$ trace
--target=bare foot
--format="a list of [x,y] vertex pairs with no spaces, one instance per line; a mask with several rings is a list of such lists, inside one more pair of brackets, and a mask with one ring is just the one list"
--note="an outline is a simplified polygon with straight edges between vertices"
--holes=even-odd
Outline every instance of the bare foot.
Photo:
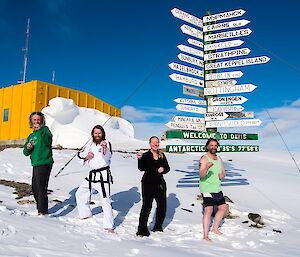
[[212,240],[210,238],[206,237],[204,237],[203,240],[208,241],[206,242],[212,243]]
[[222,231],[221,233],[218,229],[216,230],[211,231],[215,234],[219,235],[223,235]]

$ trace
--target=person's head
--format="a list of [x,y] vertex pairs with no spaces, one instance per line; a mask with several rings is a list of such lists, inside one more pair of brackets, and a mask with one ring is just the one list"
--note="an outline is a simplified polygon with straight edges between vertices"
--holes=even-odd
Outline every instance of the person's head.
[[153,151],[158,151],[159,145],[159,138],[156,136],[151,136],[149,140],[150,149]]
[[32,112],[29,117],[29,122],[30,128],[32,128],[34,130],[38,130],[45,125],[45,118],[43,113],[39,112]]
[[216,154],[217,151],[219,146],[219,142],[215,139],[214,138],[210,138],[206,143],[205,147],[206,151],[212,154]]
[[106,135],[104,130],[102,126],[98,125],[94,126],[91,132],[91,135],[93,139],[93,142],[97,143],[95,144],[100,144],[101,142],[102,141],[106,139]]

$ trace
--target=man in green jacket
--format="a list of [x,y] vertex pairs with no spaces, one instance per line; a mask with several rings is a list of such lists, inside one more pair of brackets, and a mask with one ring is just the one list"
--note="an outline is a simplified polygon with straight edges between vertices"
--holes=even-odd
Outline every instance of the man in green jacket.
[[31,163],[33,167],[32,186],[33,195],[36,202],[38,213],[40,215],[48,215],[48,198],[47,194],[49,178],[53,163],[54,163],[52,155],[52,135],[49,129],[45,124],[45,119],[44,115],[40,112],[32,112],[29,118],[30,127],[34,130],[28,137],[23,148],[23,152],[26,157],[30,155]]

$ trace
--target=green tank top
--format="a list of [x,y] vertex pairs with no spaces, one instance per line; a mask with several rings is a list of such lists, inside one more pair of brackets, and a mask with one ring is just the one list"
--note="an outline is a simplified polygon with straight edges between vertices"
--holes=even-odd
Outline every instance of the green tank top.
[[221,191],[221,181],[219,178],[218,174],[221,173],[221,160],[217,155],[217,160],[215,160],[211,158],[207,155],[205,155],[208,160],[208,162],[212,162],[214,165],[209,169],[207,174],[205,177],[201,178],[200,179],[200,192],[203,193],[217,193]]

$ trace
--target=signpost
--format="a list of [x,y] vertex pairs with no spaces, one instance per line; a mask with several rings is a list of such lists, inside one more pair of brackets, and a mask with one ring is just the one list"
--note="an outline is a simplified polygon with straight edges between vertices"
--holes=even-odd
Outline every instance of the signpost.
[[168,76],[174,81],[184,83],[191,85],[197,86],[199,87],[203,87],[204,85],[204,81],[199,79],[194,78],[182,75],[174,73]]
[[203,77],[203,71],[198,69],[197,69],[187,66],[176,63],[170,63],[169,66],[171,69],[179,71],[185,73],[197,76]]
[[188,95],[200,97],[204,97],[204,91],[200,89],[184,85],[183,86],[183,93],[184,95]]
[[242,9],[237,9],[232,11],[220,13],[207,16],[204,16],[203,19],[203,23],[205,23],[215,21],[226,19],[238,17],[242,16],[246,11]]
[[177,8],[173,8],[171,11],[171,12],[175,17],[187,22],[191,23],[192,24],[201,28],[203,27],[203,23],[201,19],[188,13],[181,10]]
[[228,114],[224,112],[217,112],[215,113],[206,113],[205,116],[205,121],[220,120],[225,120],[228,116]]
[[173,118],[174,122],[181,123],[196,123],[203,124],[204,126],[205,120],[206,119],[198,117],[182,116],[176,116]]
[[180,27],[181,31],[186,34],[197,38],[202,40],[203,38],[203,32],[199,30],[185,24]]
[[181,44],[177,46],[180,50],[187,53],[192,54],[196,56],[203,57],[203,51],[197,49]]
[[242,104],[248,100],[248,99],[242,96],[228,96],[224,97],[213,97],[208,99],[208,105],[214,105],[212,106],[219,105],[238,104]]
[[206,87],[212,87],[225,86],[229,86],[234,85],[238,82],[235,80],[229,79],[231,80],[224,80],[208,81],[206,83]]
[[201,42],[197,40],[189,38],[188,40],[187,40],[189,44],[199,47],[199,48],[203,48],[203,42]]
[[206,105],[206,101],[204,100],[189,99],[185,98],[177,98],[173,100],[176,101],[174,102],[181,104],[186,104],[201,105]]
[[244,20],[239,20],[227,22],[221,23],[212,24],[204,26],[203,27],[203,32],[214,31],[223,29],[234,28],[241,27],[246,25],[250,23],[250,21],[246,20],[242,19]]
[[212,113],[217,112],[239,112],[245,109],[244,108],[244,107],[239,105],[236,105],[232,106],[208,106],[207,108],[207,112],[214,112]]
[[254,118],[254,112],[228,112],[226,113],[230,116],[227,118]]
[[219,40],[225,39],[238,37],[242,36],[246,36],[250,35],[252,31],[249,29],[239,29],[241,30],[237,30],[224,32],[212,34],[209,34],[204,36],[204,40],[205,42]]
[[204,67],[204,63],[203,60],[201,60],[197,58],[193,57],[180,53],[177,57],[179,58],[179,60],[195,65],[200,67]]
[[206,109],[204,108],[190,105],[178,104],[177,103],[176,108],[177,110],[187,112],[197,113],[204,114],[206,111]]
[[210,121],[206,122],[206,128],[227,127],[237,127],[254,126],[258,126],[262,123],[261,120],[257,119],[246,119],[244,120],[234,120],[216,121]]
[[234,40],[217,43],[209,44],[204,45],[204,50],[206,51],[222,49],[227,48],[236,47],[241,45],[245,42],[244,41],[237,39],[239,40]]
[[235,93],[248,92],[252,92],[256,87],[255,85],[251,84],[242,84],[242,85],[224,86],[208,88],[204,88],[204,95],[209,95],[226,94]]
[[248,48],[239,48],[241,49],[236,49],[227,51],[212,53],[206,54],[204,55],[204,59],[205,61],[210,60],[214,60],[226,58],[240,56],[248,55],[250,53],[250,49]]
[[186,130],[203,131],[205,130],[205,126],[204,124],[194,123],[183,123],[173,122],[169,122],[165,124],[168,127],[174,129]]

